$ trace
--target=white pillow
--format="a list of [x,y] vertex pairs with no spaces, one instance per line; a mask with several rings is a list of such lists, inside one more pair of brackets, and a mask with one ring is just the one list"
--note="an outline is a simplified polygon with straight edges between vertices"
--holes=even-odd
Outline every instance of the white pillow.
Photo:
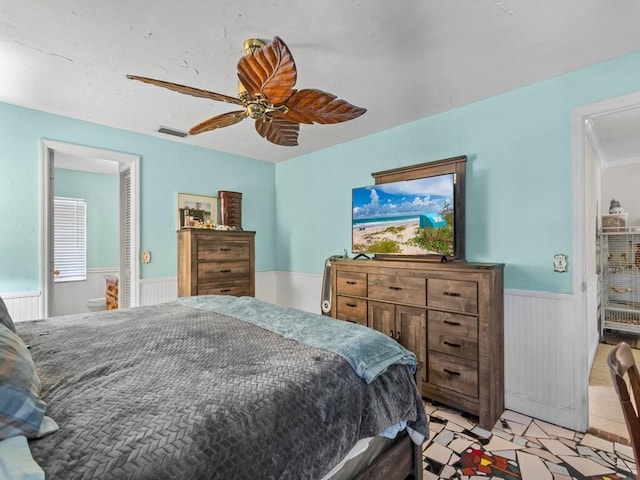
[[30,451],[27,440],[25,436],[16,436],[0,441],[0,479],[23,480],[44,480],[45,476],[43,471],[33,458]]

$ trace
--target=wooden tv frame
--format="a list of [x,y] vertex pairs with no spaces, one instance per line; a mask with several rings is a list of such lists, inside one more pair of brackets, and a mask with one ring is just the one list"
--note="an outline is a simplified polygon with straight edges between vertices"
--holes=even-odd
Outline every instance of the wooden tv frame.
[[376,254],[375,259],[394,260],[420,260],[441,261],[444,257],[448,261],[465,261],[465,203],[466,169],[467,155],[462,155],[431,162],[372,173],[376,185],[393,182],[411,180],[448,174],[455,174],[454,201],[455,222],[454,255],[450,257],[445,257],[438,255],[406,255]]

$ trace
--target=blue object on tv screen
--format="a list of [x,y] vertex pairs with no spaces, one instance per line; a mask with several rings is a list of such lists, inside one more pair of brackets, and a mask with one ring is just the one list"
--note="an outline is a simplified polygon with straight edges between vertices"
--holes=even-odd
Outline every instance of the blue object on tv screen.
[[455,177],[453,173],[417,179],[380,184],[352,189],[352,249],[354,253],[400,255],[433,255],[447,257],[454,256],[456,227],[455,188]]

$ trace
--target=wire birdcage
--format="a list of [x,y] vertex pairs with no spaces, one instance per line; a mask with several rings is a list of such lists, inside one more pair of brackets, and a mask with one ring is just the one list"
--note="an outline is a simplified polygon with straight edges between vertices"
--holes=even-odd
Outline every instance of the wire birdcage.
[[640,233],[624,232],[612,232],[603,234],[603,284],[602,288],[603,298],[603,318],[604,328],[631,332],[640,333]]

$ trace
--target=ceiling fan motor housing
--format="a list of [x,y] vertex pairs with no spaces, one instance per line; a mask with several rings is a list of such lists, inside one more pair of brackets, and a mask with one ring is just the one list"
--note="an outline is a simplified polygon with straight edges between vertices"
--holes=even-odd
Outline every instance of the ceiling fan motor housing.
[[254,119],[259,119],[263,118],[267,110],[263,104],[259,102],[249,102],[246,107],[249,116]]
[[252,53],[256,50],[265,46],[266,44],[265,42],[260,39],[255,38],[252,38],[245,40],[243,44],[243,51],[244,51],[246,55],[248,55]]

